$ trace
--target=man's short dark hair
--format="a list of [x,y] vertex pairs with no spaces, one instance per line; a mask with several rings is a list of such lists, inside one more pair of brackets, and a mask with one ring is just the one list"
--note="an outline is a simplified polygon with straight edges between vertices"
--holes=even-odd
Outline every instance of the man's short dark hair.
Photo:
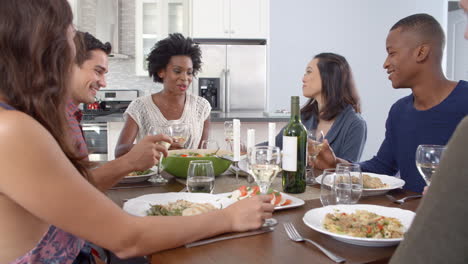
[[101,50],[108,55],[111,53],[112,48],[110,42],[103,43],[91,34],[86,32],[77,31],[74,40],[76,48],[76,56],[75,61],[80,67],[86,60],[90,59],[91,55],[90,51],[97,50]]
[[193,67],[193,75],[197,74],[201,68],[201,51],[198,45],[194,43],[192,39],[188,37],[186,39],[181,33],[175,33],[171,34],[166,38],[157,42],[154,46],[147,59],[148,63],[148,68],[149,76],[153,78],[154,82],[162,83],[163,81],[158,75],[158,71],[165,69],[170,60],[171,57],[181,55],[190,57],[192,61]]
[[409,31],[413,34],[415,34],[419,37],[421,41],[426,42],[431,42],[439,47],[441,52],[443,51],[445,43],[445,35],[443,30],[441,26],[437,20],[433,16],[423,13],[411,15],[400,20],[390,29],[393,30],[400,28],[402,32]]

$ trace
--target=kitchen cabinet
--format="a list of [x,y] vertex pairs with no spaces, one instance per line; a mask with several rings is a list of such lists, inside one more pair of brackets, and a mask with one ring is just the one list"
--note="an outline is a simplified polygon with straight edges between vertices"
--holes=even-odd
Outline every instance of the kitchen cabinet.
[[136,0],[135,5],[135,46],[135,60],[136,74],[142,76],[148,76],[146,59],[152,48],[156,42],[167,37],[168,34],[177,32],[187,36],[189,33],[189,7],[189,0]]
[[117,144],[118,139],[125,123],[123,122],[107,122],[107,152],[108,160],[110,161],[115,159],[115,148]]
[[192,7],[192,36],[195,38],[239,38],[249,39],[256,38],[267,38],[268,12],[268,0],[193,0]]

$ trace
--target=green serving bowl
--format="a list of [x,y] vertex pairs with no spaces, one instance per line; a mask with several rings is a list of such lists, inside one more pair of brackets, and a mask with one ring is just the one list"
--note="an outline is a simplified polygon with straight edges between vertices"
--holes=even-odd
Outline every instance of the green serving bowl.
[[[211,156],[205,156],[205,154],[212,154],[216,152],[216,150],[204,149],[181,149],[179,150],[170,150],[168,156],[163,158],[162,162],[163,170],[169,173],[174,176],[181,178],[186,178],[190,161],[195,160],[208,160],[212,161],[213,165],[215,177],[221,174],[227,170],[231,164],[231,161]],[[204,156],[202,157],[192,157],[194,156],[186,157],[175,156],[173,155],[186,154],[190,153],[198,153]],[[220,150],[215,155],[221,156],[228,155],[232,155],[230,151]]]

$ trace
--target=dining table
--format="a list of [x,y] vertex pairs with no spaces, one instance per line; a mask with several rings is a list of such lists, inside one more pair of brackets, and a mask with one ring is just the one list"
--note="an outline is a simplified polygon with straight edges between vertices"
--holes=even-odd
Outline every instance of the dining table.
[[[290,221],[302,236],[312,240],[338,255],[345,258],[347,263],[387,263],[395,251],[396,246],[376,247],[357,246],[339,241],[327,235],[316,231],[307,226],[303,221],[304,214],[312,209],[322,207],[320,200],[320,184],[308,186],[304,194],[289,194],[305,201],[304,205],[298,207],[275,211],[273,217],[279,222],[274,231],[252,236],[226,240],[204,245],[189,248],[182,246],[177,248],[166,250],[146,256],[152,264],[169,263],[197,263],[210,264],[221,263],[225,264],[254,263],[258,264],[283,263],[335,263],[313,245],[305,242],[295,242],[290,240],[284,228],[283,224]],[[108,196],[120,206],[129,199],[152,193],[178,192],[184,190],[184,180],[176,178],[164,173],[164,177],[169,178],[169,183],[164,185],[153,185],[149,183],[119,184],[107,192]],[[413,211],[417,209],[420,199],[411,199],[402,204],[393,203],[384,195],[361,197],[358,204],[367,204],[398,208]],[[236,178],[231,173],[217,177],[215,184],[218,193],[222,193],[242,185],[249,185],[246,177]],[[389,191],[397,199],[416,193],[399,189]],[[281,179],[277,178],[272,184],[276,190],[281,183]],[[219,237],[225,236],[233,234],[224,234]]]

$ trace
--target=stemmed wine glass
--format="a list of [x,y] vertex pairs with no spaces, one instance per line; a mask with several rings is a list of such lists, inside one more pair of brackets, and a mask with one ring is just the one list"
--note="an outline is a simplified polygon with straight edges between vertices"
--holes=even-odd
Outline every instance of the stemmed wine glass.
[[[281,153],[279,148],[275,146],[257,146],[250,149],[248,153],[248,160],[251,172],[256,182],[259,187],[261,194],[267,194],[269,188],[277,173],[281,171],[280,163],[281,161]],[[264,226],[273,226],[277,224],[277,220],[272,218],[265,220]]]
[[[313,163],[320,152],[323,146],[323,141],[325,137],[324,136],[323,131],[319,130],[319,131],[312,129],[308,131],[308,163]],[[313,185],[317,183],[315,179],[314,171],[314,167],[310,166],[306,174],[306,184],[309,185]]]
[[[162,161],[163,157],[162,152],[157,166],[156,174],[152,176],[151,177],[148,181],[152,182],[154,184],[164,184],[168,183],[168,180],[163,177],[162,177],[161,173],[163,169],[162,166]],[[172,136],[172,130],[170,126],[159,126],[157,127],[150,127],[150,134],[153,135],[164,134],[170,136]],[[163,141],[161,141],[157,143],[163,146],[167,149],[170,147],[170,143]]]
[[226,149],[230,150],[234,149],[232,148],[233,140],[233,121],[225,121],[224,124],[224,133],[225,141],[227,145],[227,147]]
[[186,123],[170,121],[168,127],[170,131],[170,135],[175,143],[179,144],[178,145],[177,147],[184,148],[186,148],[189,142],[189,131],[188,126]]
[[428,186],[430,185],[432,176],[438,168],[444,149],[445,151],[445,146],[441,145],[419,145],[416,152],[416,165],[419,172],[422,176]]

